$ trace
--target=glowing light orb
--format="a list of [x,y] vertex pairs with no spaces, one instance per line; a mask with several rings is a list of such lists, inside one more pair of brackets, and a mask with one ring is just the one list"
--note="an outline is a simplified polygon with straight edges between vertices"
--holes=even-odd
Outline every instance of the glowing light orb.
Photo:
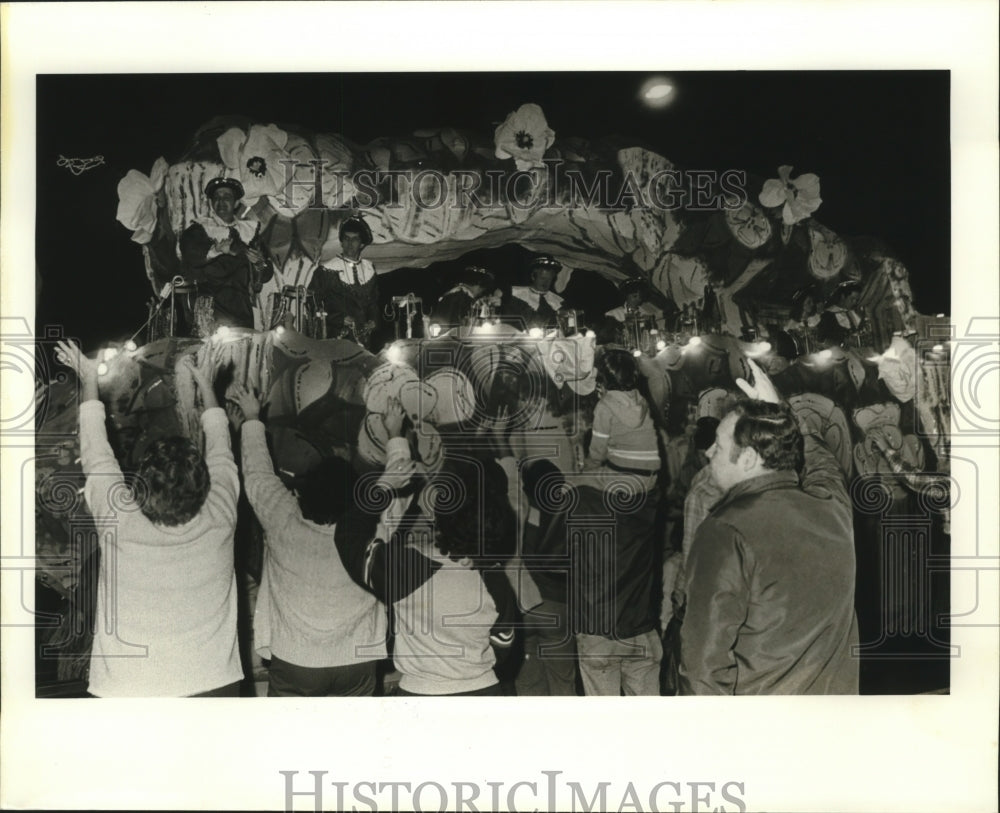
[[393,343],[386,351],[386,357],[389,362],[396,364],[402,364],[406,363],[404,349],[401,345]]
[[933,352],[940,353],[944,351],[944,346],[941,344],[937,344],[932,348]]
[[282,336],[285,332],[285,327],[282,325],[278,325],[275,329],[275,334],[278,336]]
[[440,324],[431,324],[429,327],[429,333],[432,338],[437,338],[440,334],[442,329]]
[[136,342],[130,339],[126,342],[124,346],[126,351],[131,352],[137,352],[137,346]]
[[667,345],[665,341],[663,340],[658,340],[656,343],[656,347],[657,351],[661,351],[665,349]]
[[529,337],[538,339],[543,337],[544,333],[542,329],[538,327],[534,327],[529,330]]
[[662,76],[657,76],[646,80],[640,89],[639,96],[642,102],[648,107],[656,109],[664,108],[673,102],[676,97],[676,87],[670,79]]
[[641,356],[642,352],[638,349],[634,349],[636,350],[633,350],[632,355],[637,358]]
[[103,376],[107,374],[109,369],[107,363],[101,362],[97,368],[97,372],[99,376]]
[[686,347],[696,347],[702,343],[702,340],[700,336],[692,336],[687,343]]
[[115,358],[118,354],[118,349],[113,347],[105,348],[104,355],[104,360],[109,361]]

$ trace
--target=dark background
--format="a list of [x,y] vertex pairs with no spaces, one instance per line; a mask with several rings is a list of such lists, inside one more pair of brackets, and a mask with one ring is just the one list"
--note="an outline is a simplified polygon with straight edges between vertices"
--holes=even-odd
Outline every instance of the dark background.
[[[262,123],[295,124],[315,131],[339,133],[359,145],[379,136],[405,137],[422,127],[449,126],[489,136],[506,115],[528,101],[540,104],[557,138],[623,136],[650,148],[684,169],[740,169],[765,178],[776,177],[779,164],[793,165],[793,177],[809,171],[820,176],[823,202],[815,217],[841,235],[881,237],[908,267],[918,312],[950,312],[950,197],[949,74],[945,71],[791,72],[667,72],[676,87],[676,100],[665,109],[651,110],[638,99],[639,87],[653,73],[561,73],[48,75],[37,79],[36,332],[54,324],[82,340],[85,350],[132,333],[145,321],[149,288],[140,248],[116,219],[118,181],[132,168],[148,174],[158,155],[177,162],[199,127],[217,115],[242,114]],[[105,163],[78,176],[57,165],[59,157],[87,158],[100,154]],[[497,258],[502,264],[517,254],[509,251]]]

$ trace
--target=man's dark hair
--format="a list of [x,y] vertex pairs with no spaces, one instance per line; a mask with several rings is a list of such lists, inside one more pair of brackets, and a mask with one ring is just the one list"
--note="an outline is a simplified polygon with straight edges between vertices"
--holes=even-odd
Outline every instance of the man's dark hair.
[[693,439],[694,443],[695,449],[699,451],[706,451],[714,444],[716,436],[717,429],[720,423],[720,419],[710,416],[705,416],[697,420]]
[[295,481],[294,488],[304,518],[321,525],[331,525],[336,523],[353,503],[354,489],[357,477],[351,465],[344,459],[337,457],[331,457],[323,460]]
[[204,458],[196,445],[186,438],[175,436],[154,441],[146,450],[138,464],[137,475],[141,490],[141,512],[154,524],[171,527],[181,525],[193,519],[202,508],[210,488],[210,477]]
[[440,503],[435,506],[435,522],[437,533],[437,545],[441,552],[454,559],[465,557],[476,559],[485,564],[506,560],[515,552],[516,544],[515,518],[508,499],[502,470],[492,461],[477,464],[471,461],[446,458],[440,471],[442,475],[460,480],[465,486],[460,503],[456,506],[450,505],[445,509]]
[[791,407],[786,403],[775,404],[757,400],[741,400],[730,411],[738,416],[733,432],[734,447],[731,451],[731,462],[735,462],[740,450],[748,447],[754,449],[760,456],[764,466],[772,471],[793,470],[801,473],[804,459],[802,435]]
[[598,373],[606,389],[626,391],[637,389],[639,375],[635,360],[631,353],[625,350],[612,349],[604,351],[599,358],[598,367]]

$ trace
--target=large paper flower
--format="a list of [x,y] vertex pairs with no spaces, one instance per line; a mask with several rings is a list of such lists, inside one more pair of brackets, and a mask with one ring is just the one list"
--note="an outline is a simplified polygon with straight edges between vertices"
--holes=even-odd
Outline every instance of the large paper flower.
[[148,244],[152,239],[155,232],[158,214],[158,196],[164,185],[168,167],[166,160],[161,156],[155,162],[149,176],[135,170],[130,170],[117,186],[119,201],[116,217],[125,227],[133,230],[132,240],[140,244]]
[[[247,133],[236,127],[229,129],[217,139],[220,154],[229,176],[236,177],[244,187],[246,205],[253,206],[260,197],[267,196],[272,204],[280,213],[294,213],[302,202],[301,198],[307,198],[297,186],[291,183],[295,175],[295,163],[298,156],[292,154],[292,147],[301,147],[301,139],[289,145],[289,134],[274,125],[252,125]],[[294,201],[285,194],[287,190],[297,191]]]
[[807,218],[818,209],[821,203],[819,177],[814,174],[805,174],[791,180],[792,167],[786,165],[778,168],[779,179],[766,180],[758,199],[764,206],[771,207],[782,206],[782,217],[784,225],[792,225]]
[[555,133],[548,126],[542,109],[537,104],[526,104],[510,114],[504,122],[495,129],[495,156],[502,159],[513,158],[519,171],[543,166],[542,157],[546,151],[554,143]]

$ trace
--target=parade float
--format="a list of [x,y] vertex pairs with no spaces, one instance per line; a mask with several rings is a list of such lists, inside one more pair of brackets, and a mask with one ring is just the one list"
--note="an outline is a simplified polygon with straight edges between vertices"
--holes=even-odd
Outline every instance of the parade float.
[[[597,316],[583,311],[557,331],[535,335],[501,324],[487,310],[458,330],[435,331],[419,295],[389,303],[396,339],[374,354],[347,340],[322,337],[303,293],[317,267],[340,252],[338,224],[361,214],[375,238],[364,254],[381,274],[409,268],[418,291],[421,268],[514,243],[562,262],[557,291],[595,274],[612,282],[641,278],[669,313],[667,330],[637,325],[615,337],[640,359],[652,399],[662,413],[668,469],[677,469],[686,439],[685,420],[722,411],[753,357],[792,400],[803,423],[826,437],[850,480],[858,511],[859,588],[876,594],[861,627],[869,652],[921,625],[930,612],[909,589],[947,560],[950,425],[948,319],[915,312],[907,269],[887,246],[872,238],[840,235],[822,222],[821,180],[803,168],[777,167],[769,179],[742,173],[693,176],[655,152],[624,139],[591,141],[552,132],[541,109],[529,103],[512,112],[493,134],[442,127],[356,145],[347,136],[234,117],[215,118],[196,131],[185,153],[130,172],[119,184],[118,218],[137,244],[136,271],[150,279],[150,308],[130,341],[100,350],[102,399],[108,404],[109,434],[127,473],[151,440],[176,433],[198,438],[196,390],[177,360],[188,353],[212,361],[222,396],[230,382],[245,384],[265,395],[265,419],[277,469],[292,481],[325,456],[342,455],[362,471],[377,471],[386,458],[380,413],[389,397],[400,398],[411,421],[416,455],[429,469],[496,415],[498,404],[527,380],[534,388],[515,420],[525,433],[559,426],[553,454],[568,471],[578,464],[594,400]],[[41,581],[57,611],[39,630],[48,681],[84,679],[97,532],[84,504],[77,442],[75,382],[53,372],[39,399],[36,540]],[[246,190],[240,218],[251,223],[275,271],[258,298],[257,329],[224,329],[200,336],[177,335],[178,297],[186,295],[178,243],[185,228],[210,211],[203,187],[216,177],[236,177]],[[887,588],[881,574],[902,566],[904,585]]]

